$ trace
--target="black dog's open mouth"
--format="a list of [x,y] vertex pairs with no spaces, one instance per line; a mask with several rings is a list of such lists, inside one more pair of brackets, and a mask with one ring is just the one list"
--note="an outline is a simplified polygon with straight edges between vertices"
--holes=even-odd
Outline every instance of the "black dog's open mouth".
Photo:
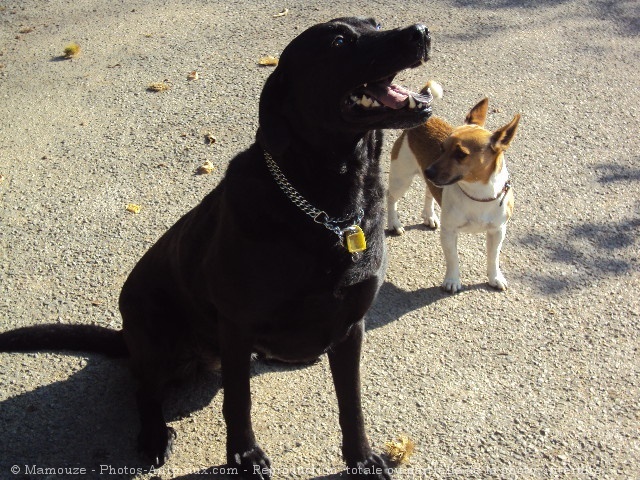
[[430,91],[427,88],[420,93],[413,92],[399,85],[392,83],[393,76],[391,76],[379,81],[365,84],[358,87],[348,94],[344,104],[349,108],[359,108],[373,111],[382,109],[397,110],[406,109],[414,111],[426,110],[430,107],[433,97]]
[[396,74],[393,74],[377,81],[365,83],[348,92],[343,98],[341,107],[343,118],[352,124],[380,128],[408,128],[413,127],[427,120],[431,114],[431,104],[434,98],[429,88],[424,88],[418,93],[392,82]]

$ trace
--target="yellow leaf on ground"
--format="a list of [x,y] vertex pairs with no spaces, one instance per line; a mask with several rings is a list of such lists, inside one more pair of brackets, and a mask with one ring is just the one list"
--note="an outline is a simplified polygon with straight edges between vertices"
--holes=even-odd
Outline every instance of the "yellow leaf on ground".
[[164,82],[156,82],[158,83],[153,83],[148,85],[147,89],[148,91],[159,92],[165,91],[169,89],[170,89],[170,85]]
[[209,174],[214,170],[214,166],[211,161],[207,160],[198,168],[198,173],[201,174]]
[[385,442],[385,452],[391,461],[396,464],[407,463],[415,448],[415,443],[406,436],[399,436],[397,441],[391,441]]
[[64,57],[66,58],[70,58],[78,56],[80,54],[81,48],[77,43],[71,43],[64,48]]
[[266,66],[274,66],[278,65],[278,59],[272,56],[265,56],[261,58],[260,59],[258,63],[261,65]]

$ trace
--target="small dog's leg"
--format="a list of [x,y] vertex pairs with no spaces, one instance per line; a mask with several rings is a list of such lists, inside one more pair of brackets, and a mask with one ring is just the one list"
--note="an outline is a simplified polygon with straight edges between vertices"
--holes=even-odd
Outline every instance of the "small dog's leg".
[[388,467],[383,459],[372,452],[365,432],[363,415],[361,405],[360,378],[360,363],[361,347],[364,329],[364,321],[360,321],[351,328],[347,338],[330,350],[328,355],[339,407],[339,420],[343,437],[342,452],[347,465],[350,478],[366,480],[391,480]]
[[389,175],[389,183],[387,199],[387,213],[388,217],[387,224],[388,229],[399,235],[404,234],[404,227],[398,216],[397,205],[398,201],[406,194],[412,183],[414,176],[419,172],[416,160],[412,155],[406,152],[406,148],[402,148],[397,159],[391,161],[391,165]]
[[456,293],[461,290],[462,286],[460,279],[459,264],[459,259],[457,251],[457,242],[458,234],[456,230],[447,229],[443,226],[441,229],[441,243],[446,263],[446,271],[445,278],[442,284],[442,289],[449,293]]
[[406,178],[390,178],[387,200],[387,228],[396,234],[401,236],[405,232],[404,227],[398,215],[397,206],[398,202],[405,194],[409,188],[413,180],[413,176]]
[[423,214],[422,212],[423,223],[427,226],[432,229],[437,229],[439,225],[439,220],[436,214],[435,209],[435,200],[432,195],[427,185],[425,185],[425,192]]
[[251,345],[237,329],[228,328],[224,319],[220,319],[220,341],[223,387],[224,391],[223,408],[223,413],[227,429],[227,462],[230,467],[238,468],[241,479],[264,480],[271,479],[271,464],[270,460],[256,442],[251,420],[250,364],[251,358]]
[[509,287],[506,280],[501,272],[499,265],[499,259],[501,248],[506,232],[506,225],[502,225],[500,229],[493,231],[488,231],[486,236],[487,250],[487,273],[489,281],[489,285],[496,289],[504,291]]
[[138,449],[143,455],[152,461],[154,466],[162,466],[168,459],[172,452],[173,441],[176,437],[175,430],[167,425],[163,416],[161,402],[157,393],[151,393],[158,390],[158,389],[142,385],[137,395],[137,401],[141,424],[141,429],[138,438]]

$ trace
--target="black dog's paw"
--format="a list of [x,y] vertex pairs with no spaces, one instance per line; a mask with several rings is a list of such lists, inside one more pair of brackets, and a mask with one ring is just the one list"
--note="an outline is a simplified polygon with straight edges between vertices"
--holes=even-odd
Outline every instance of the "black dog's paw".
[[384,459],[377,455],[378,454],[371,453],[365,460],[348,466],[347,471],[351,480],[391,480],[391,470],[387,465]]
[[229,455],[228,466],[238,470],[238,478],[250,480],[271,480],[272,476],[271,461],[265,453],[259,446],[256,445],[243,452],[237,452]]
[[138,436],[138,448],[139,452],[152,462],[155,467],[159,467],[165,464],[172,452],[173,447],[173,443],[177,436],[175,431],[172,427],[164,426],[162,429],[143,429]]

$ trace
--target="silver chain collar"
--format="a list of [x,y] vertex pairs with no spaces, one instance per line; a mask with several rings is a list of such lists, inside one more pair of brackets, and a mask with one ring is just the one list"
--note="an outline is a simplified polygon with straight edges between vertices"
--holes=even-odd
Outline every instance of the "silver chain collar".
[[361,207],[356,214],[352,214],[337,218],[331,218],[326,212],[315,207],[308,202],[289,182],[271,155],[267,151],[263,151],[267,166],[274,179],[280,188],[291,201],[295,205],[317,223],[322,225],[329,230],[336,234],[342,243],[345,230],[345,225],[359,225],[364,216],[364,212]]
[[488,198],[479,199],[474,197],[469,194],[458,184],[457,184],[460,189],[465,196],[472,200],[479,202],[491,202],[497,200],[501,198],[499,205],[501,207],[509,191],[512,187],[511,178],[508,178],[503,188],[496,196]]

